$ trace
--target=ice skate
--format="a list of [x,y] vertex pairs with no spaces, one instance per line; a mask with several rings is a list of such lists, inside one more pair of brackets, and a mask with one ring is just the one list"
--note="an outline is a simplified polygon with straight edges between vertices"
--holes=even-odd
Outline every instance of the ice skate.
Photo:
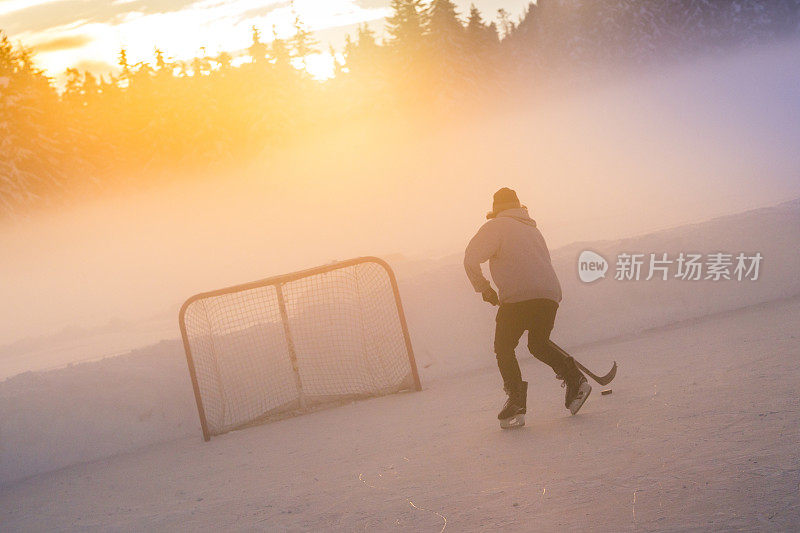
[[557,375],[557,378],[563,380],[562,387],[566,387],[565,402],[565,406],[574,416],[579,411],[591,393],[592,389],[584,376],[577,367],[572,357],[568,357],[566,363],[565,376]]
[[500,427],[503,429],[511,429],[521,427],[525,425],[525,414],[518,414],[511,417],[504,419],[500,419]]
[[498,415],[501,428],[506,429],[525,426],[526,403],[527,395],[527,382],[523,381],[520,385],[512,390],[506,389],[508,398],[502,410]]
[[[579,384],[573,398],[566,406],[570,411],[572,415],[578,414],[577,413],[588,398],[592,390],[592,388],[587,381],[585,377],[581,375],[579,379]],[[569,390],[569,385],[567,385],[567,386]]]

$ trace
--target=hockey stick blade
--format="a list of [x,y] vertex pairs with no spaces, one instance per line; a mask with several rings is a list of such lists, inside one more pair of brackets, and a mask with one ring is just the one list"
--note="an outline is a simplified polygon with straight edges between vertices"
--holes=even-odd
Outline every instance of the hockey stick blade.
[[[575,362],[579,369],[590,377],[595,381],[602,386],[604,386],[608,384],[615,378],[617,370],[617,365],[615,360],[611,369],[605,376],[598,376],[590,371],[586,367],[576,360]],[[570,357],[570,355],[552,341],[548,341],[549,345],[557,350],[566,357]]]
[[584,373],[590,377],[595,381],[602,386],[604,386],[608,384],[615,378],[617,370],[617,365],[615,361],[610,371],[606,375],[602,376],[597,376],[576,360],[575,363]]

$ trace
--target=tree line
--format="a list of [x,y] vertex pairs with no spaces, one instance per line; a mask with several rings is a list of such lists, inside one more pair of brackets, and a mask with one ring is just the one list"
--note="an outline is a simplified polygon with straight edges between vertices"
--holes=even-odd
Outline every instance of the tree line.
[[379,124],[436,113],[440,119],[496,98],[512,87],[533,86],[564,72],[576,72],[588,66],[648,64],[665,58],[674,59],[707,50],[765,42],[797,34],[800,30],[800,0],[742,0],[722,3],[703,0],[538,0],[516,21],[504,10],[489,18],[474,7],[462,15],[451,0],[391,0],[391,15],[385,20],[383,37],[362,23],[337,54],[333,78],[321,81],[313,79],[303,67],[305,58],[324,49],[297,16],[292,37],[284,39],[252,27],[251,43],[243,58],[224,52],[212,57],[203,54],[188,61],[174,60],[155,46],[152,60],[130,64],[125,50],[120,51],[117,72],[102,76],[69,68],[62,90],[36,66],[32,52],[13,45],[0,29],[0,217],[123,182],[136,186],[147,179],[148,170],[191,169],[280,148],[314,133],[329,131],[360,118]]

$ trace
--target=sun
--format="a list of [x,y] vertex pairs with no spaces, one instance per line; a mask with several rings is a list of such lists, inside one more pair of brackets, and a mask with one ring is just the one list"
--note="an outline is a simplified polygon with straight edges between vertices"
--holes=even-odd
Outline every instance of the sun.
[[[314,78],[321,81],[332,78],[335,72],[335,58],[329,53],[315,53],[307,56],[303,59],[296,59],[295,67],[303,68]],[[340,62],[342,58],[337,58]]]

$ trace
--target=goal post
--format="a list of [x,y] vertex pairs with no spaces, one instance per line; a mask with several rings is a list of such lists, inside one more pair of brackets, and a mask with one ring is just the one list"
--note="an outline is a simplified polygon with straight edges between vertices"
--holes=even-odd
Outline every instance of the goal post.
[[269,420],[309,411],[323,405],[410,390],[422,390],[395,275],[388,263],[376,257],[362,257],[191,296],[180,309],[179,323],[204,439]]

